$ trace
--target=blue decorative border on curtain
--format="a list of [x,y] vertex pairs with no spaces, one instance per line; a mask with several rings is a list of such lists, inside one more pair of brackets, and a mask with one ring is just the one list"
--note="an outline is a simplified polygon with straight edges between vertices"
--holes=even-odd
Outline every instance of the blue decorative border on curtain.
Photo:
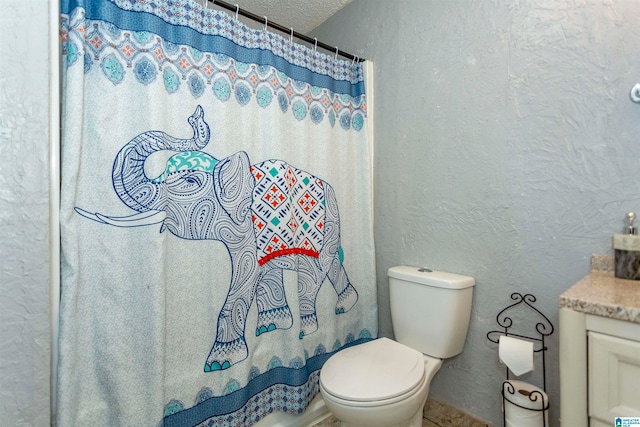
[[[231,19],[228,14],[215,10],[205,10],[202,6],[192,7],[189,2],[162,0],[153,1],[117,0],[92,1],[86,0],[62,0],[61,8],[62,14],[69,14],[78,7],[84,8],[86,15],[86,19],[106,21],[123,30],[136,31],[149,31],[174,44],[186,44],[202,52],[217,52],[231,57],[241,62],[271,66],[285,73],[295,80],[306,82],[313,86],[329,89],[333,92],[358,97],[365,93],[361,67],[352,67],[350,61],[334,60],[333,56],[317,53],[299,44],[290,44],[289,40],[270,32],[251,29],[242,24]],[[300,58],[313,58],[311,63]]]
[[[363,331],[362,337],[330,352],[324,352],[308,358],[305,365],[299,368],[275,367],[253,379],[243,388],[218,397],[209,396],[206,391],[201,391],[193,407],[184,410],[182,402],[172,401],[165,407],[165,417],[160,425],[164,427],[211,426],[251,426],[275,410],[292,413],[302,413],[312,399],[319,391],[319,376],[321,368],[328,358],[340,350],[372,340],[367,331]],[[291,399],[290,394],[299,395],[298,399]]]
[[[204,35],[188,27],[174,27],[146,12],[122,11],[106,0],[101,2],[89,2],[91,9],[86,10],[79,6],[71,10],[71,15],[63,15],[61,23],[62,52],[67,67],[76,65],[82,57],[85,74],[97,69],[116,86],[131,73],[141,85],[148,85],[160,78],[167,92],[175,94],[184,83],[194,98],[199,98],[207,93],[208,86],[219,101],[226,102],[233,97],[241,105],[247,105],[254,97],[260,107],[267,108],[275,100],[283,113],[290,111],[298,121],[309,119],[317,125],[327,116],[332,128],[337,123],[344,129],[362,130],[366,116],[366,103],[360,65],[351,68],[348,61],[334,61],[340,74],[358,81],[354,84],[289,63],[285,59],[262,48],[246,48],[238,45],[222,36]],[[239,23],[229,24],[229,17],[221,11],[211,11],[217,21],[226,22],[228,28],[219,25],[214,28],[238,38],[238,32],[243,30],[254,36],[254,31]],[[164,33],[186,44],[175,44],[152,32]],[[67,0],[62,9],[77,4],[81,0]],[[106,18],[102,20],[87,19],[93,15]],[[282,37],[269,33],[271,38],[282,41]],[[244,60],[257,61],[248,65]],[[298,49],[309,50],[298,44]],[[319,55],[326,61],[327,55]],[[134,28],[131,32],[125,28]]]

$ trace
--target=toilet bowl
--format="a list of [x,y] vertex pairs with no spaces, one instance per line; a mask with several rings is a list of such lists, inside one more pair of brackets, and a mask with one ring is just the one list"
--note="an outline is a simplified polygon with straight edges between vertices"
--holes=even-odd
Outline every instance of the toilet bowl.
[[442,365],[442,359],[453,357],[462,352],[470,320],[472,293],[475,280],[471,277],[416,267],[401,266],[391,268],[388,273],[391,314],[396,341],[382,338],[341,350],[329,358],[321,369],[320,378],[320,390],[327,407],[344,427],[422,427],[423,407],[427,399],[431,381]]
[[320,377],[320,390],[327,407],[342,423],[342,427],[422,427],[422,411],[427,398],[431,380],[441,365],[441,360],[421,354],[415,350],[387,338],[381,338],[371,342],[343,350],[330,358],[322,369]]

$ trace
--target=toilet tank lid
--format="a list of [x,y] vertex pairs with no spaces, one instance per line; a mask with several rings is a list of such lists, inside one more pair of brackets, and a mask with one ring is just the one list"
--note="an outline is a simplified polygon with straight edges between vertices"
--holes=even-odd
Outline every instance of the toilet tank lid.
[[423,268],[407,266],[392,267],[388,271],[388,276],[394,278],[426,285],[429,286],[452,289],[463,289],[471,287],[475,285],[475,279],[471,277],[457,274],[439,271],[434,271],[427,268]]

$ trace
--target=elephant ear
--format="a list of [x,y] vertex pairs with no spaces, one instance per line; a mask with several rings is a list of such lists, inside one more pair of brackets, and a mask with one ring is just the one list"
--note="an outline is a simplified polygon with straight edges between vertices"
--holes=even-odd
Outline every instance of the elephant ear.
[[227,158],[220,161],[216,166],[213,173],[215,189],[218,199],[222,207],[236,224],[242,223],[245,219],[251,208],[253,190],[255,183],[254,178],[250,170],[250,165],[248,156],[246,152],[241,151],[232,155]]

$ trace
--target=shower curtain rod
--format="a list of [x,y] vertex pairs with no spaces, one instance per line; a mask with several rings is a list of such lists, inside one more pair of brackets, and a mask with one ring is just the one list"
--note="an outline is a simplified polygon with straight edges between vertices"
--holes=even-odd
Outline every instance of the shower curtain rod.
[[266,23],[266,25],[286,34],[289,34],[296,38],[300,39],[313,45],[324,49],[328,51],[337,52],[337,54],[352,60],[362,62],[366,60],[359,57],[340,50],[335,47],[330,46],[306,35],[296,32],[291,28],[283,27],[285,26],[269,21],[266,17],[261,17],[235,5],[219,0],[205,0],[208,2],[234,12],[257,22]]

